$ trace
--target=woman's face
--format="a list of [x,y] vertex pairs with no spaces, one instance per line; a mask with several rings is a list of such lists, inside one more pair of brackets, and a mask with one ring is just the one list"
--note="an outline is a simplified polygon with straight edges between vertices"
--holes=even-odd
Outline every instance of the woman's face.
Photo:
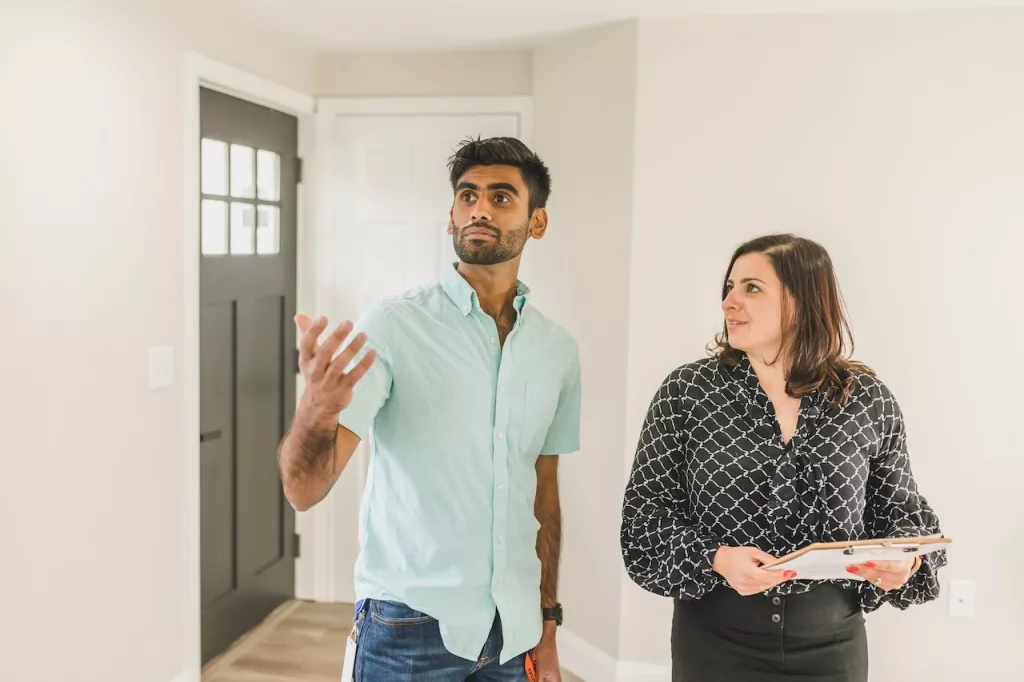
[[726,286],[727,295],[722,304],[727,328],[729,345],[761,360],[772,362],[778,357],[783,341],[783,287],[768,258],[761,253],[749,253],[738,258],[732,268]]

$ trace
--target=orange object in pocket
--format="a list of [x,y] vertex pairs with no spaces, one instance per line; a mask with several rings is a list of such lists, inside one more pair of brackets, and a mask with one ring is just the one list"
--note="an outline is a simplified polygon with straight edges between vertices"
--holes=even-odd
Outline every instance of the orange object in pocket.
[[529,682],[538,682],[537,661],[536,650],[532,650],[525,656],[525,670],[527,678]]

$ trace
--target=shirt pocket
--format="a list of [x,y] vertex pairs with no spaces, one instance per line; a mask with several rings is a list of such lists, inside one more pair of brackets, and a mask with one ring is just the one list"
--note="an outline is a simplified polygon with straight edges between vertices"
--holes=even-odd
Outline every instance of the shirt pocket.
[[523,392],[522,418],[518,434],[518,444],[524,455],[531,457],[542,454],[541,451],[548,432],[553,422],[558,403],[560,388],[559,384],[539,381],[528,381],[524,383]]

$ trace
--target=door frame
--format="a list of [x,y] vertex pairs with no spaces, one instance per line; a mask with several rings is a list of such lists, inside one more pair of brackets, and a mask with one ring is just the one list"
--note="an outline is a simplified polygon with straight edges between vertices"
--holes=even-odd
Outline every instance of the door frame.
[[199,365],[200,275],[200,88],[204,87],[296,116],[298,120],[298,152],[303,161],[303,177],[297,191],[297,306],[301,309],[315,305],[315,288],[310,257],[313,252],[311,206],[313,170],[315,98],[193,52],[186,52],[184,66],[184,220],[183,251],[184,325],[181,354],[184,414],[184,491],[182,512],[184,553],[184,649],[185,669],[176,682],[201,682],[200,501],[200,369]]
[[[321,190],[316,195],[315,239],[318,246],[314,268],[323,276],[318,278],[319,295],[316,300],[319,305],[328,304],[341,285],[334,277],[336,271],[332,262],[337,231],[335,197],[328,189],[337,181],[338,173],[334,163],[336,146],[335,121],[340,117],[357,116],[480,115],[515,115],[519,119],[519,138],[529,146],[533,136],[534,105],[532,96],[497,96],[493,97],[330,97],[317,99],[315,164],[318,169],[317,182]],[[311,561],[312,565],[297,569],[297,596],[307,596],[319,602],[355,602],[353,581],[341,577],[337,568],[342,562],[353,563],[358,546],[358,537],[352,525],[353,517],[358,515],[367,474],[368,450],[364,441],[357,449],[348,467],[355,469],[355,482],[339,481],[338,486],[347,490],[346,499],[339,503],[339,495],[332,493],[310,511],[301,515],[303,524],[302,562]],[[325,309],[318,309],[315,314],[329,314]],[[438,159],[440,168],[447,159]],[[357,544],[348,548],[346,540]]]

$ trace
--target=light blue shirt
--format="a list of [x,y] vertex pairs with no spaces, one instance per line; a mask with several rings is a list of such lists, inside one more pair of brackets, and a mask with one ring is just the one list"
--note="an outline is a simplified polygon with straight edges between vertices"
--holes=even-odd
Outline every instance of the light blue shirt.
[[370,466],[360,517],[360,554],[355,568],[357,597],[400,602],[437,619],[445,646],[453,655],[476,661],[492,627],[496,608],[501,617],[503,634],[502,664],[537,645],[542,635],[540,583],[542,567],[535,548],[539,523],[534,516],[537,456],[572,453],[579,449],[581,378],[577,344],[571,336],[528,303],[529,288],[519,282],[515,303],[518,319],[502,347],[495,322],[481,309],[475,292],[454,267],[444,273],[440,282],[377,303],[357,324],[379,356],[355,390],[352,403],[339,415],[339,423],[360,437],[371,436]]

